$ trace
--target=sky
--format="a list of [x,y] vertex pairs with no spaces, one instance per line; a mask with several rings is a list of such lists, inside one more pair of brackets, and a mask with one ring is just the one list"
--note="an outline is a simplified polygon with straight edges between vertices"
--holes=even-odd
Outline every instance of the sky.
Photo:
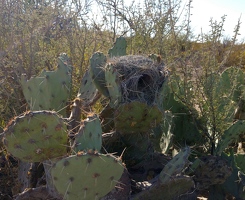
[[[210,19],[212,18],[218,22],[220,22],[222,16],[227,15],[224,26],[224,31],[223,33],[225,38],[231,39],[234,34],[234,29],[237,24],[240,17],[241,17],[241,25],[239,33],[242,34],[238,36],[238,42],[245,42],[245,0],[192,0],[191,17],[191,27],[194,35],[198,35],[202,32],[207,34],[210,30]],[[125,4],[129,4],[133,1],[135,1],[136,4],[140,2],[141,4],[144,0],[123,0]],[[188,4],[189,0],[182,0],[183,5]]]
[[[191,21],[191,27],[195,34],[200,34],[202,29],[203,34],[204,33],[208,33],[210,29],[209,25],[210,23],[210,18],[213,18],[213,20],[221,21],[221,17],[226,14],[226,20],[224,26],[224,36],[231,38],[234,34],[233,32],[237,23],[239,18],[241,17],[241,25],[239,33],[242,34],[238,37],[238,41],[240,41],[245,40],[245,0],[193,0],[191,14],[192,12]],[[188,0],[183,0],[183,4],[184,3]]]

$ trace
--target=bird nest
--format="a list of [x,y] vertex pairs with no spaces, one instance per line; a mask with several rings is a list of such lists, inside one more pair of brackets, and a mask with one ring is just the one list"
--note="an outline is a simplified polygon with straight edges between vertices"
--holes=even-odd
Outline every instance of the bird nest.
[[136,55],[128,55],[130,56],[113,57],[110,61],[114,68],[117,72],[122,94],[122,102],[129,102],[137,100],[149,104],[147,105],[152,105],[155,101],[155,99],[158,94],[158,92],[166,78],[167,74],[163,63],[159,59],[155,61],[147,57]]

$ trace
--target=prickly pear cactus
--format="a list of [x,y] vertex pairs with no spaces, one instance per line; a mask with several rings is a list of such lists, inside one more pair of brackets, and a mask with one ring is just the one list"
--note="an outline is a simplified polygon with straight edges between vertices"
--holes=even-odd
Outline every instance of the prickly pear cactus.
[[[238,104],[239,100],[241,96],[241,89],[244,87],[242,86],[244,79],[244,75],[241,71],[234,68],[227,68],[222,74],[212,73],[206,78],[204,86],[204,91],[207,97],[208,101],[211,101],[216,121],[220,121],[223,122],[216,125],[218,129],[222,131],[226,130],[233,121],[234,117],[234,112],[235,108]],[[206,105],[203,105],[204,110],[205,109],[210,107]],[[217,97],[223,97],[221,98],[215,98]]]
[[[232,154],[228,157],[225,158],[230,162],[232,168],[232,172],[231,177],[230,175],[222,186],[223,190],[224,190],[228,193],[233,195],[235,198],[236,199],[245,199],[245,190],[244,192],[245,184],[245,176],[244,172],[240,171],[241,170],[238,166],[237,167],[233,156],[233,153],[230,153]],[[225,157],[227,155],[221,155]]]
[[115,69],[111,63],[108,63],[105,68],[105,77],[108,91],[109,91],[110,106],[112,107],[116,107],[121,101],[122,96],[121,91],[118,75]]
[[223,71],[221,75],[218,83],[218,87],[216,89],[218,94],[221,91],[227,95],[227,96],[231,95],[233,101],[238,102],[241,97],[243,89],[244,89],[244,80],[245,76],[242,70],[238,68],[234,67],[230,67]]
[[94,84],[90,74],[90,72],[91,71],[87,70],[84,75],[81,82],[81,86],[78,92],[78,93],[77,97],[81,99],[84,106],[90,105],[96,97],[97,93],[97,89]]
[[115,40],[117,41],[115,42],[113,47],[108,51],[109,57],[123,56],[126,55],[126,49],[127,45],[126,40],[124,37],[121,36]]
[[165,71],[163,63],[155,62],[149,58],[142,56],[122,56],[109,58],[106,64],[106,57],[101,53],[96,52],[91,59],[90,66],[92,77],[97,88],[100,92],[110,100],[110,107],[116,109],[115,115],[113,117],[115,121],[116,129],[125,133],[128,131],[131,132],[145,132],[157,125],[162,118],[162,111],[159,104],[159,101],[155,98],[162,95],[158,93],[166,77]]
[[160,122],[162,118],[162,114],[160,110],[159,110],[157,106],[148,106],[147,104],[137,101],[132,101],[132,102],[120,105],[114,114],[114,118],[115,126],[117,130],[124,133],[147,132],[150,128],[155,126]]
[[151,141],[153,142],[155,150],[163,153],[167,155],[168,151],[172,145],[173,140],[172,125],[173,119],[174,117],[170,111],[165,111],[164,113],[164,117],[163,122],[159,123],[161,124],[154,128],[153,127],[153,132],[151,135]]
[[245,172],[245,154],[236,154],[235,156],[234,154],[234,159],[237,166],[244,174]]
[[90,59],[90,69],[91,77],[96,87],[104,96],[108,97],[109,95],[109,94],[108,90],[106,86],[105,75],[104,68],[106,64],[107,59],[105,55],[104,54],[100,52],[97,52],[93,54],[93,55]]
[[66,103],[69,97],[71,92],[71,88],[72,78],[71,76],[72,72],[72,66],[68,64],[69,59],[66,54],[61,54],[58,59],[58,68],[54,71],[43,71],[38,77],[33,77],[29,80],[26,79],[26,76],[22,75],[21,78],[21,82],[22,88],[25,98],[29,105],[31,110],[35,111],[42,110],[53,110],[57,111],[65,117],[66,110],[64,108],[66,107]]
[[[224,183],[222,184],[217,184],[210,187],[209,191],[210,191],[208,199],[226,199],[226,194],[232,195],[233,199],[245,199],[245,194],[244,190],[245,186],[245,174],[242,172],[240,170],[236,165],[234,158],[233,152],[231,151],[229,156],[224,153],[223,153],[221,157],[224,161],[225,160],[226,164],[221,163],[220,166],[217,166],[216,169],[212,165],[210,169],[214,172],[210,174],[210,170],[209,171],[206,167],[207,173],[203,172],[203,174],[206,180],[210,181],[212,184],[212,179],[226,179]],[[217,162],[218,161],[214,162],[210,161],[211,165],[220,164]],[[213,173],[218,170],[224,174],[215,174]],[[209,178],[208,176],[207,178],[207,174],[211,177]],[[227,168],[226,170],[224,169]]]
[[92,199],[99,199],[104,196],[108,193],[114,188],[121,176],[124,170],[122,163],[114,157],[110,155],[95,154],[86,153],[88,154],[76,155],[72,156],[62,159],[54,164],[51,170],[51,174],[53,181],[54,186],[58,192],[62,195],[64,199],[70,200],[85,199],[91,200]]
[[97,115],[92,115],[94,116],[90,116],[85,120],[83,121],[78,132],[75,136],[75,138],[73,146],[73,150],[76,152],[92,149],[95,150],[100,151],[102,144],[102,130],[100,120]]
[[34,111],[32,112],[27,112],[20,116],[15,118],[7,127],[4,132],[3,142],[6,147],[7,151],[11,153],[14,156],[23,161],[30,162],[42,162],[42,161],[66,155],[67,141],[66,123],[62,119],[57,113],[50,111]]
[[224,132],[219,141],[215,152],[216,152],[217,155],[221,155],[221,154],[228,146],[230,144],[233,142],[235,142],[239,137],[239,135],[243,134],[245,129],[245,122],[243,120],[239,120],[232,125]]
[[162,171],[161,170],[160,176],[159,178],[162,183],[166,183],[168,180],[181,173],[186,166],[187,168],[188,161],[189,163],[188,158],[190,154],[190,149],[188,146],[184,148],[175,156],[174,156],[172,160],[167,163]]
[[[173,139],[173,143],[177,142],[181,145],[191,145],[202,144],[205,142],[203,137],[196,125],[196,123],[199,119],[198,116],[198,112],[195,108],[191,108],[191,113],[190,111],[190,107],[182,102],[179,97],[185,96],[185,91],[183,91],[184,86],[183,85],[183,81],[177,76],[168,79],[164,82],[158,94],[157,99],[157,103],[163,110],[167,111],[171,111],[172,115],[173,114],[171,131],[174,135]],[[185,87],[188,92],[192,89],[187,84]],[[192,120],[195,119],[196,121]]]

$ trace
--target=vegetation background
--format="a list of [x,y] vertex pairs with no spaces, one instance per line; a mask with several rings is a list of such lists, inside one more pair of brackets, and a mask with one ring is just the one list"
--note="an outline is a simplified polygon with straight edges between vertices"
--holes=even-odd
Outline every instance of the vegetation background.
[[[92,54],[97,51],[107,52],[118,36],[124,36],[128,41],[127,54],[141,54],[146,55],[154,53],[160,55],[172,74],[177,73],[182,74],[186,81],[193,80],[195,93],[183,95],[180,99],[191,108],[200,109],[203,101],[202,92],[197,89],[203,84],[203,78],[207,72],[220,72],[224,69],[231,66],[244,69],[245,63],[245,46],[243,42],[237,42],[241,22],[239,18],[234,28],[234,34],[230,39],[223,36],[226,16],[221,17],[220,21],[210,20],[210,33],[194,34],[190,25],[192,4],[191,0],[183,7],[180,0],[143,0],[140,5],[134,1],[129,4],[125,4],[124,0],[23,0],[16,1],[8,0],[1,0],[0,5],[0,111],[0,127],[3,128],[10,119],[29,109],[23,96],[19,80],[22,73],[26,74],[28,78],[39,73],[42,69],[51,70],[55,68],[57,56],[64,51],[68,54],[74,67],[73,80],[73,98],[77,93],[80,81],[89,64],[89,60]],[[218,129],[226,129],[222,125],[222,116],[216,116],[215,122],[211,122]],[[203,116],[209,115],[214,107],[206,110],[201,110]],[[95,13],[94,7],[98,8]],[[191,95],[195,97],[190,99]]]
[[[229,39],[223,37],[225,20],[225,15],[218,21],[210,21],[210,32],[207,34],[194,35],[190,26],[191,14],[191,1],[183,7],[180,0],[175,1],[171,0],[145,0],[139,4],[134,1],[130,4],[125,4],[124,0],[109,0],[105,1],[97,0],[78,0],[74,1],[62,0],[22,0],[18,1],[4,0],[0,2],[0,27],[0,108],[1,112],[0,119],[0,126],[4,127],[7,121],[14,116],[19,114],[27,109],[20,87],[19,78],[22,73],[26,74],[28,78],[39,73],[42,69],[51,70],[55,67],[57,56],[62,52],[66,52],[70,58],[75,72],[73,75],[74,86],[79,85],[74,83],[79,82],[89,63],[89,59],[93,52],[98,51],[106,52],[113,43],[117,37],[121,35],[127,38],[128,46],[127,50],[129,54],[148,54],[155,53],[161,55],[166,65],[175,68],[177,67],[176,62],[186,62],[192,60],[192,64],[195,68],[206,65],[205,62],[209,62],[211,56],[215,63],[209,63],[211,69],[215,65],[219,65],[223,67],[233,66],[244,67],[244,60],[245,56],[243,43],[236,43],[236,37],[239,33],[240,20],[232,29],[235,28],[234,36]],[[98,8],[95,12],[94,8]]]

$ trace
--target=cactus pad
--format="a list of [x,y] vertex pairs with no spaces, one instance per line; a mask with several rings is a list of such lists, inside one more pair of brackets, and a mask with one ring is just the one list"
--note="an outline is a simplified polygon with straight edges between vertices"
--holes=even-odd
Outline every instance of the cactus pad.
[[104,67],[106,65],[106,61],[107,61],[106,57],[103,53],[99,52],[97,52],[93,54],[93,55],[90,59],[90,70],[92,79],[96,87],[104,96],[108,97],[109,95],[109,93],[106,86],[105,76]]
[[173,135],[171,131],[172,126],[173,116],[171,112],[165,112],[164,115],[164,121],[162,125],[162,134],[160,140],[160,148],[162,153],[167,153],[172,144],[173,136]]
[[98,91],[93,82],[91,77],[90,72],[91,71],[87,70],[84,75],[82,79],[81,86],[78,93],[77,97],[81,99],[82,100],[82,104],[86,105],[90,105],[90,104],[95,98],[97,94],[97,90]]
[[62,54],[58,59],[58,68],[54,71],[43,71],[38,77],[33,77],[29,80],[27,80],[25,75],[21,75],[21,83],[23,91],[25,98],[29,105],[31,110],[35,111],[42,110],[53,110],[57,111],[62,110],[59,114],[65,115],[65,109],[61,110],[66,106],[66,103],[71,91],[71,84],[72,80],[71,76],[72,70],[72,66],[68,65],[68,58],[66,54]]
[[94,115],[94,116],[89,117],[85,120],[83,122],[78,132],[75,136],[74,147],[72,148],[76,151],[75,152],[92,149],[95,150],[100,151],[102,143],[102,130],[100,120],[98,117],[99,116]]
[[34,111],[32,112],[28,112],[20,116],[15,118],[7,127],[4,132],[3,142],[9,152],[14,156],[18,158],[23,161],[30,162],[41,162],[45,160],[62,156],[66,154],[67,138],[66,125],[62,119],[55,112],[47,111]]
[[244,174],[245,172],[245,154],[236,154],[235,156],[234,154],[234,159],[237,166]]
[[114,46],[108,51],[109,56],[112,57],[118,56],[122,56],[126,55],[126,49],[127,45],[126,40],[125,38],[121,36],[122,37],[117,38],[115,44],[114,42]]
[[190,149],[187,145],[187,147],[183,148],[177,155],[173,157],[173,159],[166,164],[164,168],[161,172],[159,177],[162,183],[166,183],[171,177],[175,176],[180,173],[181,173],[188,163],[188,158],[190,154]]
[[131,102],[120,105],[116,111],[115,110],[114,118],[115,126],[118,131],[125,133],[143,132],[147,132],[150,128],[155,127],[162,119],[162,114],[160,110],[159,110],[157,106],[149,106],[146,104],[141,102],[135,101]]
[[71,156],[63,159],[59,161],[52,167],[51,171],[51,175],[53,178],[53,183],[56,189],[63,197],[63,199],[72,200],[82,199],[86,199],[90,200],[99,199],[104,196],[108,193],[114,188],[121,176],[124,170],[122,163],[115,158],[109,155],[93,154],[87,154]]
[[234,67],[230,67],[223,71],[221,75],[220,74],[220,78],[217,89],[217,93],[220,93],[220,91],[223,91],[227,96],[232,95],[232,100],[236,102],[240,99],[243,89],[244,78],[245,78],[243,71],[241,69]]
[[235,141],[239,138],[239,135],[243,134],[245,129],[245,122],[242,120],[238,120],[238,121],[231,125],[224,133],[219,141],[216,149],[216,153],[217,155],[221,155],[221,154],[228,146],[230,144]]
[[109,92],[110,103],[111,107],[116,107],[121,101],[122,96],[119,82],[116,70],[115,69],[112,64],[107,64],[105,68],[105,73],[106,85]]

